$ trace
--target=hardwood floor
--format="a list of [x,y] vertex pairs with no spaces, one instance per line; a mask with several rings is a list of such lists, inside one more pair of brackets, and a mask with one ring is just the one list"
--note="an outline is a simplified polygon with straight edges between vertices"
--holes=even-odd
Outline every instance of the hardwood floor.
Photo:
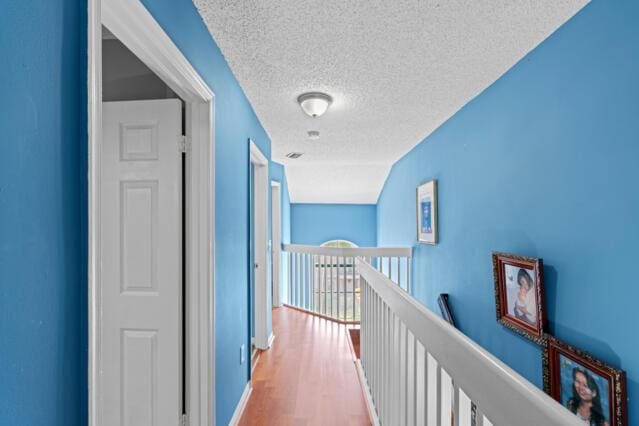
[[239,425],[371,425],[348,341],[346,326],[284,307],[273,310],[273,324],[275,340],[271,349],[261,354],[253,375],[253,390]]

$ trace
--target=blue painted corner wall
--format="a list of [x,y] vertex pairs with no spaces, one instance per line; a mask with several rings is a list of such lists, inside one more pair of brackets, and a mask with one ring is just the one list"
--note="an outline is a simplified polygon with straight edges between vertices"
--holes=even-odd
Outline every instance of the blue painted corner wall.
[[319,245],[329,240],[342,239],[348,240],[362,247],[375,247],[377,242],[377,211],[375,205],[341,204],[291,204],[291,239],[294,244]]
[[4,59],[0,72],[0,87],[3,97],[0,107],[0,345],[0,425],[86,425],[87,411],[86,317],[87,313],[86,270],[86,157],[86,2],[71,0],[4,1],[0,9],[0,53]]
[[[377,205],[378,245],[415,245],[413,272],[414,296],[437,312],[436,297],[441,292],[450,293],[452,310],[462,331],[538,385],[542,382],[541,349],[495,322],[491,252],[496,250],[543,258],[545,263],[545,284],[550,333],[628,372],[629,424],[639,426],[639,340],[633,327],[639,290],[633,279],[639,238],[639,190],[639,24],[639,2],[627,0],[595,0],[393,166]],[[415,225],[415,187],[432,177],[439,180],[439,245],[416,245]]]

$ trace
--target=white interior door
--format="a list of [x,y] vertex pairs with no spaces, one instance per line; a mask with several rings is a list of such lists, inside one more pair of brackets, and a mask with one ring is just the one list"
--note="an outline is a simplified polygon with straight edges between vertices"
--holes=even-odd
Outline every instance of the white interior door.
[[272,284],[273,288],[272,297],[272,301],[273,307],[281,307],[281,188],[279,184],[272,184],[272,237]]
[[181,163],[180,144],[182,129],[181,100],[169,100],[110,102],[103,103],[103,147],[101,165],[101,207],[100,212],[101,234],[101,317],[100,370],[102,385],[100,411],[101,425],[143,426],[178,425],[181,414],[181,358],[182,354],[181,323],[182,276],[181,269],[182,238],[181,233]]
[[268,276],[267,260],[269,256],[268,238],[269,210],[268,203],[269,193],[268,160],[252,141],[250,147],[250,162],[254,165],[253,180],[253,247],[254,265],[248,265],[254,267],[253,283],[254,287],[254,319],[255,323],[254,342],[256,348],[264,350],[269,348],[269,339],[267,321],[267,311],[271,308],[267,296],[270,291]]

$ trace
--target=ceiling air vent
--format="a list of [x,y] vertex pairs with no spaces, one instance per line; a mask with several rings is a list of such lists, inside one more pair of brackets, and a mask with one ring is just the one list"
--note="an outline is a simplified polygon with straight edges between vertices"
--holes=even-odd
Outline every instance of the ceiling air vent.
[[292,159],[296,159],[300,158],[303,154],[298,152],[291,152],[287,154],[286,153],[286,157]]

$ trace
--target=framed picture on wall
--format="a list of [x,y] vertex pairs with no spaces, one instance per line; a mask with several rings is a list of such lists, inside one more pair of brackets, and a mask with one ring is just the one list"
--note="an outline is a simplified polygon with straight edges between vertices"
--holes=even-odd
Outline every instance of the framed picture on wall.
[[452,315],[448,301],[449,297],[447,293],[443,293],[438,296],[437,301],[441,312],[442,318],[454,327],[455,327],[455,323]]
[[497,319],[501,324],[541,345],[544,343],[546,324],[546,313],[544,295],[543,270],[543,259],[522,256],[506,253],[495,252],[492,256]]
[[432,180],[419,185],[416,192],[417,216],[417,228],[418,242],[429,244],[437,244],[437,180]]
[[582,351],[571,346],[549,335],[543,356],[544,389],[548,394],[581,419],[586,425],[619,426],[625,426],[627,422],[627,408],[626,381],[625,372],[612,367]]

